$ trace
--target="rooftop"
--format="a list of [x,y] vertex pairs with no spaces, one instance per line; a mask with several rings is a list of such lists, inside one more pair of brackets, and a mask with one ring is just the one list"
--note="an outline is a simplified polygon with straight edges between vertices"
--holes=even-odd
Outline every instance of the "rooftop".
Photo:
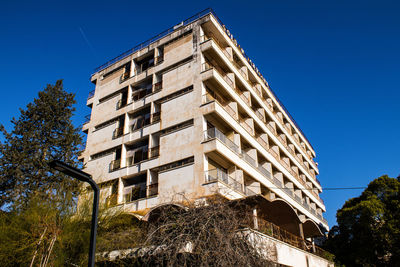
[[[167,29],[155,36],[139,44],[128,50],[116,57],[108,61],[99,67],[95,68],[93,75],[98,72],[103,70],[117,62],[125,58],[157,41],[168,35],[176,30],[193,22],[207,15],[212,14],[217,20],[222,27],[226,30],[226,27],[211,8],[208,8],[188,18],[176,25]],[[270,91],[276,100],[280,105],[284,111],[292,121],[310,146],[314,150],[313,146],[311,144],[297,123],[286,108],[273,91],[266,80],[259,71],[255,65],[250,59],[244,52],[244,50],[240,48],[241,52],[255,72],[260,76],[264,83],[270,90]],[[228,30],[227,32],[228,36],[232,37],[231,36]]]

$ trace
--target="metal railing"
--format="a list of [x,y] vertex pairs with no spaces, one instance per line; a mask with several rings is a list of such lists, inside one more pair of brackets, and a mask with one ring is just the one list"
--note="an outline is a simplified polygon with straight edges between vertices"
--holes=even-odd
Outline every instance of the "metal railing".
[[113,139],[115,139],[123,135],[123,133],[124,127],[120,127],[116,128],[113,132],[113,136],[112,134]]
[[[243,152],[240,148],[229,139],[220,131],[216,128],[212,128],[204,131],[204,141],[207,141],[216,138],[218,139],[237,154],[237,155],[245,160],[250,165],[256,169],[271,182],[278,188],[282,188],[282,182],[275,177],[266,169],[259,164],[257,164],[255,160],[248,155],[248,154]],[[300,198],[295,196],[291,189],[283,188],[283,191],[298,203],[304,207],[308,210],[311,208],[307,207]],[[280,160],[279,156],[271,147],[268,151],[280,162],[285,162]],[[216,175],[211,177],[219,178],[223,181],[227,179],[222,172]],[[294,171],[288,167],[286,163],[282,164],[293,176]],[[295,177],[299,177],[296,174]]]
[[118,160],[112,160],[110,163],[109,168],[110,172],[114,171],[120,168],[121,166],[121,159],[116,159]]
[[[178,29],[174,26],[170,28],[149,39],[130,49],[116,57],[110,60],[104,64],[100,66],[95,69],[95,72],[98,72],[125,58],[129,56],[139,50],[142,49],[159,40]],[[185,20],[181,22],[180,27],[178,28],[180,28],[189,24],[202,17],[207,15],[211,13],[212,14],[217,18],[215,14],[212,9],[208,8],[204,10]]]
[[[257,217],[257,225],[256,230],[262,233],[284,242],[289,244],[300,249],[311,253],[329,260],[332,260],[333,256],[332,254],[328,252],[317,246],[310,241],[306,240],[287,231],[274,224],[259,217]],[[246,225],[250,228],[254,228],[254,222],[248,219],[247,220]]]
[[157,112],[155,112],[151,114],[151,123],[155,123],[161,121],[161,112],[159,111]]
[[130,68],[129,70],[123,73],[120,77],[120,83],[122,83],[130,78]]
[[160,81],[156,83],[153,85],[153,92],[157,92],[162,90],[162,81]]
[[229,176],[227,172],[224,170],[219,168],[215,168],[207,171],[205,171],[205,182],[208,183],[216,182],[218,181],[223,183],[227,186],[238,192],[247,196],[257,195],[256,194],[256,193],[247,187],[237,181],[233,178]]
[[127,104],[127,99],[121,99],[117,101],[116,109],[118,109],[116,110],[123,108],[121,107],[125,107],[128,103]]
[[162,63],[163,63],[164,59],[164,55],[162,54],[156,57],[155,58],[155,64],[158,65]]
[[153,196],[158,195],[158,183],[152,183],[154,184],[149,184],[147,187],[148,191],[148,195],[146,196],[150,197]]
[[240,124],[250,135],[254,136],[254,129],[244,120],[242,120],[241,119]]
[[229,139],[221,132],[216,128],[210,128],[204,132],[204,141],[207,141],[216,138],[218,139],[237,154],[241,154],[241,151],[239,147],[234,142]]
[[262,137],[259,136],[255,139],[259,142],[257,143],[260,143],[262,147],[265,147],[263,148],[267,150],[269,149],[269,145],[268,144]]
[[149,158],[155,158],[159,156],[160,154],[160,147],[158,146],[154,146],[156,147],[149,148]]
[[132,93],[132,101],[135,102],[142,99],[153,92],[152,88],[154,87],[150,84],[147,85],[141,88],[135,89]]
[[140,183],[138,184],[134,184],[136,185],[131,188],[131,192],[126,194],[124,194],[124,202],[127,203],[134,201],[139,199],[146,198],[147,194],[146,190],[146,186],[145,183]]
[[96,90],[93,90],[89,92],[87,99],[88,100],[94,97],[95,91]]
[[85,116],[84,119],[83,125],[89,123],[91,118],[91,114],[89,114]]

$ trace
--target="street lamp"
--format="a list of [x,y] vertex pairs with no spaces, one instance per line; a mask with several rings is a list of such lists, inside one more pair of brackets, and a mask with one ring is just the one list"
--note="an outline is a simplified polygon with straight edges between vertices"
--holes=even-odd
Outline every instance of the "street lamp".
[[49,163],[50,167],[59,171],[67,175],[77,179],[83,182],[86,182],[90,184],[94,192],[93,206],[91,227],[89,255],[88,264],[89,267],[94,267],[95,259],[95,255],[96,241],[98,213],[99,199],[99,188],[96,183],[92,180],[91,175],[84,172],[74,167],[68,165],[58,160],[54,160]]

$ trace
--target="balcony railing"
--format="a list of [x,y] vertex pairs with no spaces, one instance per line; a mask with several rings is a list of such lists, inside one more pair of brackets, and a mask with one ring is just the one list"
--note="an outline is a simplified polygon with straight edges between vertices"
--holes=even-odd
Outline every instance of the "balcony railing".
[[[237,155],[245,160],[250,165],[256,169],[271,182],[278,188],[282,188],[282,184],[280,180],[271,175],[271,173],[259,164],[257,165],[256,161],[250,157],[247,153],[243,153],[240,148],[229,139],[220,131],[216,128],[212,128],[204,131],[204,141],[208,141],[212,139],[216,138],[226,145],[229,148],[234,151]],[[294,200],[304,207],[308,210],[311,210],[304,206],[302,200],[294,196],[294,194],[290,193],[289,196]],[[281,161],[278,154],[271,148],[268,150],[278,161],[282,162]],[[219,174],[221,179],[225,179],[223,174]],[[288,168],[293,172],[295,171]],[[215,177],[217,176],[212,176]]]
[[156,147],[149,148],[146,146],[141,149],[135,151],[135,155],[131,156],[126,158],[126,165],[129,167],[142,162],[143,161],[150,159],[152,159],[157,157],[160,155],[159,150],[160,152],[160,147],[158,146],[154,146]]
[[113,139],[115,139],[123,135],[123,133],[124,127],[120,127],[116,128],[113,132],[113,136],[112,134]]
[[93,90],[89,92],[87,100],[88,100],[94,97],[95,91],[96,90]]
[[159,156],[160,154],[160,147],[158,146],[154,146],[156,147],[149,148],[149,158],[154,158]]
[[[311,189],[306,184],[292,168],[285,161],[281,160],[279,154],[275,150],[271,148],[264,142],[263,146],[265,146],[266,150],[279,162],[283,165],[284,168],[302,184],[304,188]],[[282,137],[278,135],[275,129],[269,124],[265,124],[275,136],[283,143],[286,148],[291,149],[287,145]],[[203,95],[203,102],[207,102],[219,99],[220,97],[212,95],[209,93]],[[241,121],[240,124],[249,134],[254,135],[252,129],[245,121]],[[231,116],[235,118],[236,113],[227,105],[224,106],[220,103]],[[312,194],[319,200],[323,203],[322,199],[316,193]],[[223,99],[219,101],[224,102]],[[240,150],[238,147],[237,149],[239,152]],[[301,164],[305,166],[303,162]],[[229,141],[233,143],[230,139]],[[231,145],[230,147],[235,147],[233,146]],[[308,172],[310,170],[307,168]],[[256,168],[256,164],[251,164],[255,165]]]
[[89,114],[85,116],[84,119],[83,125],[89,123],[91,118],[91,115]]
[[154,58],[151,58],[151,59],[136,66],[135,73],[137,75],[141,74],[141,73],[146,71],[151,68],[154,67]]
[[254,111],[258,118],[265,124],[266,122],[266,118],[265,117],[260,111],[256,110]]
[[[203,63],[203,71],[214,68],[223,78],[239,95],[242,100],[249,106],[250,106],[250,100],[235,86],[233,81],[225,74],[220,70],[210,64],[211,63],[205,62],[207,63]],[[267,106],[274,114],[277,119],[283,126],[284,127],[288,128],[287,127],[284,123],[283,119],[276,113],[278,112],[274,112],[273,108],[270,103],[266,102],[268,101],[263,101]],[[287,144],[286,140],[283,139],[278,137],[276,130],[272,128],[268,123],[267,126],[272,132],[275,136],[279,138],[281,142],[286,146]],[[239,66],[236,66],[243,77],[247,80],[247,76]],[[265,123],[265,118],[259,112],[255,111],[256,115]],[[296,140],[298,144],[302,147],[303,150],[306,154],[306,148],[300,145],[300,141]],[[260,94],[259,90],[253,87],[254,90],[260,95]],[[291,133],[291,129],[287,132]],[[220,47],[223,52],[224,50]]]
[[157,65],[161,64],[164,60],[164,55],[162,54],[156,57],[155,58],[155,64]]
[[259,136],[258,138],[257,136],[257,140],[261,145],[261,146],[265,147],[263,148],[267,150],[269,149],[269,145],[268,144],[264,139]]
[[237,154],[241,154],[240,148],[234,142],[229,139],[221,132],[216,128],[210,128],[204,132],[204,140],[207,141],[216,138],[218,139]]
[[148,197],[149,197],[153,196],[158,195],[158,183],[152,183],[154,184],[150,184],[147,186],[148,190]]
[[117,110],[122,108],[126,106],[127,104],[127,99],[122,99],[118,100],[116,107]]
[[122,83],[130,78],[130,70],[129,70],[125,72],[121,75],[120,79],[120,83]]
[[[293,234],[287,231],[272,223],[257,217],[257,222],[258,226],[256,230],[262,233],[272,237],[289,244],[300,249],[311,253],[329,260],[332,260],[332,255],[328,252],[322,249],[315,245],[311,242]],[[253,222],[248,220],[247,224],[251,228],[253,228]]]
[[153,91],[154,93],[162,90],[162,81],[160,81],[156,83],[153,85]]
[[146,198],[147,193],[146,191],[146,187],[145,183],[140,183],[131,187],[129,193],[124,194],[124,202],[127,203],[134,201],[139,199]]
[[157,122],[161,121],[161,112],[159,111],[157,112],[155,112],[151,114],[151,123],[157,123]]
[[143,87],[136,89],[132,92],[132,101],[135,102],[141,99],[142,99],[148,95],[152,93],[152,85],[150,84]]
[[116,159],[118,160],[112,160],[109,166],[109,168],[110,172],[114,171],[120,168],[121,166],[121,159]]
[[225,170],[218,168],[214,168],[216,169],[212,169],[205,172],[205,182],[208,183],[216,182],[218,181],[223,183],[234,190],[243,194],[247,196],[255,195],[257,194],[247,187],[246,187],[237,181],[233,178],[229,176]]
[[252,127],[244,120],[243,120],[239,122],[241,123],[240,124],[249,134],[253,136],[254,135],[254,131]]
[[240,98],[249,106],[251,106],[250,101],[248,97],[246,97],[246,95],[242,93],[240,93]]

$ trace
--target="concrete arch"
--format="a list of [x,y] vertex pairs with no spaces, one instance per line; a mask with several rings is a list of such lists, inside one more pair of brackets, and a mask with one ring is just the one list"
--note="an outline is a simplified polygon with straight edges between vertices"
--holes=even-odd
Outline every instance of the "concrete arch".
[[307,238],[311,238],[316,237],[323,236],[323,233],[320,228],[314,221],[310,219],[306,219],[303,223],[303,229],[304,237]]
[[168,210],[173,212],[174,210],[179,211],[177,210],[183,211],[181,210],[186,210],[188,209],[184,206],[180,204],[174,203],[165,203],[156,206],[149,210],[142,218],[143,221],[150,222],[158,219],[158,217],[161,213],[166,211]]
[[301,236],[301,232],[300,227],[301,221],[297,212],[288,202],[281,198],[277,198],[272,201],[264,200],[266,201],[260,201],[257,206],[258,206],[257,213],[259,217],[271,222],[289,232],[298,236]]

